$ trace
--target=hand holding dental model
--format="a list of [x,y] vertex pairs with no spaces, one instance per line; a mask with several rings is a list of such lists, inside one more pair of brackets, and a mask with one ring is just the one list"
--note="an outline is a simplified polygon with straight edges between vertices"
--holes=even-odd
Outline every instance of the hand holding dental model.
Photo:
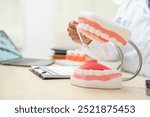
[[[76,22],[74,22],[74,25],[70,24],[70,28],[68,28],[68,31],[72,31],[69,34],[73,39],[75,41],[82,44],[84,48],[88,47],[89,49],[88,45],[91,41],[92,40],[97,41],[97,43],[104,43],[111,42],[121,51],[122,46],[125,46],[130,38],[131,34],[131,32],[115,23],[107,20],[94,13],[90,12],[81,12],[79,18],[78,17],[79,22],[78,26]],[[85,87],[98,88],[110,88],[108,89],[121,88],[122,86],[122,80],[130,80],[134,78],[139,72],[141,68],[142,62],[142,58],[140,53],[137,47],[130,40],[129,42],[135,49],[136,50],[139,57],[139,66],[135,74],[130,78],[122,78],[122,73],[117,69],[113,70],[110,68],[97,62],[89,62],[76,69],[75,70],[73,74],[71,76],[71,80],[72,84],[79,86]],[[123,54],[122,56],[122,61],[123,59]]]
[[[82,12],[80,15],[79,20],[79,24],[80,22],[79,26],[77,21],[73,21],[69,23],[69,25],[68,29],[69,35],[75,42],[80,43],[81,43],[80,37],[79,36],[77,32],[77,25],[81,33],[82,34],[80,34],[82,38],[83,42],[84,43],[88,45],[91,41],[96,39],[98,41],[104,42],[113,41],[119,46],[125,45],[129,39],[131,35],[131,32],[124,28],[119,26],[120,25],[115,25],[114,23],[107,21],[107,23],[105,23],[105,21],[106,19],[101,18],[96,14],[89,12]],[[101,23],[96,23],[99,22]],[[114,32],[115,31],[117,32]],[[120,36],[121,35],[123,36]]]
[[[113,21],[119,25],[124,27],[131,31],[132,33],[130,40],[135,43],[135,44],[139,49],[142,55],[143,60],[143,64],[142,68],[139,73],[140,75],[145,76],[150,78],[150,52],[150,6],[148,0],[125,0],[124,2],[119,8],[113,20]],[[116,50],[111,44],[107,43],[98,43],[98,41],[97,40],[93,40],[91,41],[86,37],[85,41],[84,38],[81,34],[81,36],[85,44],[87,44],[90,48],[89,50],[87,47],[87,52],[89,52],[90,53],[87,53],[92,55],[94,52],[96,56],[99,60],[112,61],[118,61],[119,59],[118,52],[117,54]],[[122,66],[122,70],[127,71],[125,72],[135,73],[138,66],[138,62],[139,60],[134,48],[129,45],[131,44],[125,44],[127,45],[122,48],[124,55],[124,62]],[[79,21],[73,21],[69,23],[69,26],[68,31],[71,38],[76,42],[81,43],[77,34],[76,30],[77,24],[78,26]],[[90,52],[88,51],[92,50],[92,52]]]
[[[71,21],[69,24],[69,26],[67,30],[68,30],[69,34],[69,35],[73,41],[75,41],[77,43],[81,44],[81,42],[78,34],[77,33],[77,29],[78,21]],[[81,35],[83,39],[84,43],[88,45],[91,41],[90,39],[85,36],[81,34]]]

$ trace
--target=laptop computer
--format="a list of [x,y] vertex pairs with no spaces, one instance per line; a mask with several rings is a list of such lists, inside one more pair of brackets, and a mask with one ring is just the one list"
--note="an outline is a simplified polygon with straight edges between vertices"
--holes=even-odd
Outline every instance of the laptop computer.
[[0,30],[0,64],[7,65],[23,66],[27,66],[29,67],[35,65],[43,66],[52,64],[55,62],[51,59],[44,59],[28,58],[24,58],[21,53],[15,45],[4,31]]

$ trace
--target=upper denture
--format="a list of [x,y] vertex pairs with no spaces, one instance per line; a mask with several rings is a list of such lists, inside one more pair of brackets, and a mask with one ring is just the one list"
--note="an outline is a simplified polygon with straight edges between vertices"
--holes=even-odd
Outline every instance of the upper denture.
[[95,39],[100,41],[103,42],[111,41],[115,43],[119,46],[126,45],[127,41],[130,39],[131,33],[131,32],[124,28],[112,22],[106,20],[100,17],[93,13],[85,12],[81,13],[81,14],[79,18],[79,26],[80,24],[79,28],[81,33],[86,36],[92,39]]

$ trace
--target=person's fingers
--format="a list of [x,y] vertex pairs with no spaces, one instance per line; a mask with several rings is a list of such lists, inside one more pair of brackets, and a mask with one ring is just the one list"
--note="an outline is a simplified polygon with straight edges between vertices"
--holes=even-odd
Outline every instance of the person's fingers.
[[[69,31],[69,35],[72,39],[72,40],[76,42],[81,43],[81,41],[77,33],[75,32],[71,29],[73,31]],[[92,41],[84,35],[81,34],[81,37],[83,41],[85,44],[88,44]],[[69,28],[68,30],[70,30]]]
[[67,31],[68,31],[70,36],[74,36],[74,35],[78,37],[78,35],[76,31],[76,30],[73,29],[69,27],[68,26]]
[[70,35],[72,39],[80,40],[78,36],[79,35],[73,35],[69,34],[69,37]]
[[71,39],[75,42],[81,44],[81,43],[80,39],[74,38],[76,39]]
[[69,36],[73,39],[71,40],[80,40],[78,35],[70,33],[69,32]]
[[69,33],[77,33],[76,30],[70,27],[68,27],[67,30]]
[[72,20],[73,24],[77,24],[78,26],[78,21],[74,20],[73,21]]
[[77,21],[73,21],[73,23],[75,27],[76,28],[78,24],[78,22]]
[[70,23],[68,24],[70,28],[71,26],[71,28],[76,30],[77,24],[78,26],[78,22],[76,21],[70,21],[72,22],[68,22]]
[[76,24],[72,23],[74,22],[73,21],[69,22],[69,24],[68,24],[70,28],[77,30],[76,29]]
[[[69,35],[72,39],[74,41],[81,44],[81,41],[78,35],[76,29],[77,24],[78,26],[78,22],[76,21],[71,21],[69,24],[69,28],[68,26],[67,30],[69,33]],[[85,44],[88,44],[92,41],[90,39],[85,36],[81,34],[81,37],[82,39]]]
[[74,41],[78,43],[80,43],[80,40],[78,36],[69,34],[69,35],[73,41]]

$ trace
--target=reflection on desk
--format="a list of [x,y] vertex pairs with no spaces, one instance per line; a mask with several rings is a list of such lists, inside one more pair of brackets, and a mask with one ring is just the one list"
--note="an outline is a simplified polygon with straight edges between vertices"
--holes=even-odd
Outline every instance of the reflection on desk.
[[[150,99],[150,97],[146,95],[145,81],[147,78],[139,76],[138,76],[134,79],[130,81],[123,82],[123,88],[121,89],[113,90],[97,89],[83,88],[74,86],[70,84],[70,80],[69,79],[57,80],[43,80],[38,77],[28,70],[29,69],[28,67],[24,67],[6,66],[0,65],[0,99],[46,99],[50,100],[57,99],[66,99],[64,100],[71,99],[75,100],[78,99],[91,99],[95,100],[108,99],[114,100],[121,99],[131,99],[135,100],[140,99]],[[125,76],[129,76],[130,74],[125,73]]]

